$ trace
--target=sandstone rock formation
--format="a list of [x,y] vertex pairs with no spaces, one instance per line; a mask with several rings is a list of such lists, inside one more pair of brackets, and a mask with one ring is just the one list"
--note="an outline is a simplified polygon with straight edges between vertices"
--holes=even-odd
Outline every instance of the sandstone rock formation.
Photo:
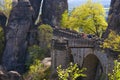
[[35,21],[38,17],[40,9],[41,3],[42,0],[29,0],[33,8],[34,12],[34,19]]
[[[6,23],[7,18],[1,12],[0,15],[0,25],[3,26],[5,34],[5,47],[3,55],[2,62],[3,66],[9,71],[14,70],[20,72],[18,73],[23,73],[25,65],[26,53],[27,53],[26,50],[28,46],[34,42],[34,34],[36,34],[30,31],[33,30],[35,25],[35,22],[39,14],[40,7],[41,3],[42,0],[13,0],[13,8],[10,14],[7,25],[5,25]],[[67,0],[52,0],[54,1],[49,0],[45,0],[43,1],[42,14],[42,19],[43,23],[46,23],[52,25],[60,25],[61,14],[68,8]]]
[[120,34],[120,0],[111,0],[110,10],[109,13],[108,18],[109,16],[108,21],[108,27],[104,35],[103,36],[105,39],[107,37],[110,32],[110,30],[112,30],[119,34]]
[[11,71],[7,72],[0,64],[0,80],[23,80],[23,78],[18,72],[14,71]]
[[25,71],[24,68],[26,56],[26,51],[28,43],[27,38],[30,27],[32,24],[33,9],[32,8],[29,1],[27,0],[19,0],[17,5],[14,7],[13,8],[11,12],[7,27],[6,34],[5,36],[6,40],[5,50],[4,50],[2,62],[4,67],[9,71],[14,70],[14,71],[18,71],[19,73],[23,73]]
[[60,24],[61,15],[62,15],[64,11],[68,9],[68,5],[67,0],[51,0],[53,1],[49,0],[43,0],[42,12],[42,16],[41,17],[44,24],[48,24],[52,26],[59,26]]

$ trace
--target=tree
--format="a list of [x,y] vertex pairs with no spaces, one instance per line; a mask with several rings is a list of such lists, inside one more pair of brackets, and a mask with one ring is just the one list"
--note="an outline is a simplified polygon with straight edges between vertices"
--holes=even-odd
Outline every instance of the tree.
[[108,36],[109,37],[105,39],[103,44],[102,47],[105,48],[110,49],[114,51],[120,52],[120,36],[115,32],[113,31],[112,30]]
[[68,28],[75,30],[84,32],[90,34],[94,34],[99,37],[101,37],[102,34],[105,29],[106,29],[107,25],[106,21],[105,20],[105,12],[103,6],[101,4],[92,2],[92,0],[88,0],[86,3],[78,7],[77,7],[70,12],[68,16],[67,12],[66,12],[62,15],[63,17],[61,21],[62,26]]
[[50,47],[51,43],[50,45],[53,35],[53,31],[52,27],[46,24],[47,25],[44,24],[38,27],[38,35],[39,45],[43,48],[50,48]]
[[10,12],[12,8],[12,0],[4,0],[4,3],[0,3],[0,11],[2,11],[7,17],[8,18],[10,14]]

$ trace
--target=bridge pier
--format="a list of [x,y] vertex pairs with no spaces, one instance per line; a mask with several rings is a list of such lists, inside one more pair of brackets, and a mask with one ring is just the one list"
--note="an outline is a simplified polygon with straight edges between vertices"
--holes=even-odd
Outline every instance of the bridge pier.
[[52,70],[54,75],[56,72],[56,68],[60,65],[62,65],[62,68],[67,68],[67,67],[70,62],[70,55],[68,45],[68,41],[63,39],[64,40],[57,40],[53,39],[52,42],[52,49],[51,53],[52,61]]

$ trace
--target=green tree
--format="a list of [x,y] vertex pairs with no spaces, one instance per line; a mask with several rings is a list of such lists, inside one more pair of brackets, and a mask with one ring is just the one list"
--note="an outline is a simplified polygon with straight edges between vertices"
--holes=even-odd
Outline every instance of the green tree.
[[114,62],[114,68],[112,73],[107,76],[109,76],[109,80],[120,80],[120,62],[116,60]]
[[46,80],[47,79],[48,80],[50,75],[50,70],[49,66],[44,66],[43,62],[42,64],[40,60],[36,59],[32,65],[31,65],[29,70],[28,73],[27,72],[24,76],[25,80]]
[[[0,27],[0,59],[2,59],[1,57],[2,57],[2,53],[4,48],[4,33],[3,33],[3,30],[2,27]],[[0,60],[1,61],[1,60]]]
[[4,3],[0,3],[0,11],[2,11],[7,17],[8,18],[10,14],[10,12],[12,8],[12,0],[4,0]]
[[26,67],[28,68],[33,64],[36,59],[39,60],[40,60],[44,59],[45,55],[45,50],[41,48],[37,45],[32,45],[34,46],[31,46],[28,48],[29,56],[26,62]]
[[70,63],[69,67],[66,69],[62,69],[62,66],[61,65],[57,67],[57,71],[59,79],[60,80],[75,80],[79,77],[86,77],[86,75],[82,73],[86,70],[86,68],[80,69],[78,68],[77,64]]
[[107,23],[105,19],[105,12],[103,6],[101,4],[92,2],[92,0],[88,0],[86,3],[78,7],[77,7],[70,12],[68,16],[67,10],[62,16],[61,25],[66,28],[69,28],[75,30],[84,32],[90,34],[94,34],[99,37],[101,37],[101,36],[103,32],[106,28],[107,27]]
[[120,36],[113,31],[112,30],[108,36],[108,38],[104,40],[104,42],[102,46],[103,48],[107,48],[112,50],[115,51],[120,52]]
[[38,39],[40,43],[38,44],[43,48],[50,48],[50,44],[53,36],[53,31],[52,27],[46,24],[47,25],[44,24],[40,26],[39,25],[38,31],[39,29],[38,36],[39,34]]

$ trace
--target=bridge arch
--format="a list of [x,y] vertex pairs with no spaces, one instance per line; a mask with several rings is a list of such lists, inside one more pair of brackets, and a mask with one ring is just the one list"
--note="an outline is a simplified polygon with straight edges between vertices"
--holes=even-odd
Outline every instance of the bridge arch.
[[87,69],[84,73],[88,76],[82,80],[96,80],[100,79],[100,76],[101,78],[104,72],[103,70],[103,66],[102,66],[100,61],[98,57],[96,55],[92,54],[87,54],[89,55],[85,56],[84,60],[83,58],[83,63],[82,67],[87,68]]
[[109,66],[105,64],[108,64],[108,59],[107,54],[103,52],[100,50],[94,50],[94,51],[90,53],[86,53],[84,56],[83,62],[84,64],[84,60],[85,58],[90,56],[91,55],[96,56],[94,57],[98,59],[100,63],[103,68],[103,71],[106,75],[108,73],[107,69],[108,67]]

